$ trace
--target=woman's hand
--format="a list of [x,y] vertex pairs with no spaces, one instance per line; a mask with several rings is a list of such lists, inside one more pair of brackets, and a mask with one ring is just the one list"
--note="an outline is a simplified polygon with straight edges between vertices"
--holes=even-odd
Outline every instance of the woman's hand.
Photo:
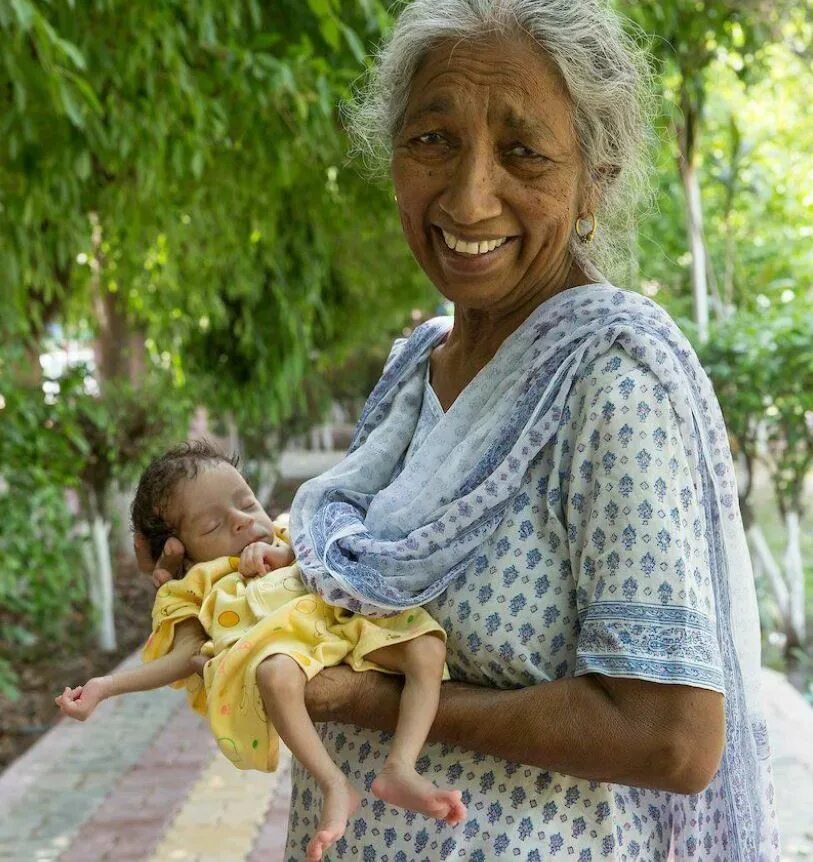
[[174,537],[169,538],[164,546],[163,552],[157,562],[152,558],[147,540],[139,531],[134,532],[133,544],[139,570],[146,574],[151,575],[152,581],[156,588],[177,576],[182,570],[185,553],[185,549],[180,540]]

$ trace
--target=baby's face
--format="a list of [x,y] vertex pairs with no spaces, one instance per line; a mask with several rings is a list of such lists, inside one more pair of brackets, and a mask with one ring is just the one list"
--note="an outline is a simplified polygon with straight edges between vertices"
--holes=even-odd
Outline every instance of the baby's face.
[[272,522],[239,472],[228,463],[219,462],[211,465],[203,465],[195,478],[181,481],[174,491],[168,515],[177,526],[178,536],[185,546],[187,558],[195,564],[224,556],[238,556],[247,545],[258,540],[274,541]]

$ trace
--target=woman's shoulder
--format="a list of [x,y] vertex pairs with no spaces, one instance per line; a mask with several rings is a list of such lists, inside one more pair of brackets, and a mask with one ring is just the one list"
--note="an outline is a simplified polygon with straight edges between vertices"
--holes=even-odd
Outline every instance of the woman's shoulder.
[[600,400],[616,399],[622,405],[628,405],[636,399],[642,399],[660,404],[668,399],[668,393],[654,370],[634,357],[620,345],[615,344],[602,354],[589,361],[576,373],[567,401],[572,412],[574,404],[579,405],[579,409],[596,406]]

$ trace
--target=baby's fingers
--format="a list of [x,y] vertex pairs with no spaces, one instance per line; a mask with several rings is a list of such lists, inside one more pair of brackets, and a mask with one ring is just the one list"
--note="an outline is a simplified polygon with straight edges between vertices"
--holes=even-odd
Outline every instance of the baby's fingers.
[[67,716],[80,721],[84,721],[88,716],[87,711],[80,707],[77,703],[74,702],[61,705],[61,711]]
[[264,573],[265,569],[262,556],[262,548],[256,543],[246,547],[241,554],[240,573],[247,577],[252,577]]
[[250,576],[254,573],[250,559],[250,549],[246,547],[241,554],[238,567],[238,571],[242,576],[246,577]]

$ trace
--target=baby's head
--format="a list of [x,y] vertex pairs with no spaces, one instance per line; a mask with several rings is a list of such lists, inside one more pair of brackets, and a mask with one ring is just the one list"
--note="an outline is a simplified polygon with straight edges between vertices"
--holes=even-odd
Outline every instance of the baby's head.
[[152,462],[141,476],[132,506],[132,528],[146,537],[153,560],[158,559],[168,538],[177,537],[184,544],[187,559],[195,564],[224,556],[238,556],[247,545],[258,540],[273,540],[272,522],[237,469],[237,457],[229,458],[206,441],[194,441],[174,447]]

